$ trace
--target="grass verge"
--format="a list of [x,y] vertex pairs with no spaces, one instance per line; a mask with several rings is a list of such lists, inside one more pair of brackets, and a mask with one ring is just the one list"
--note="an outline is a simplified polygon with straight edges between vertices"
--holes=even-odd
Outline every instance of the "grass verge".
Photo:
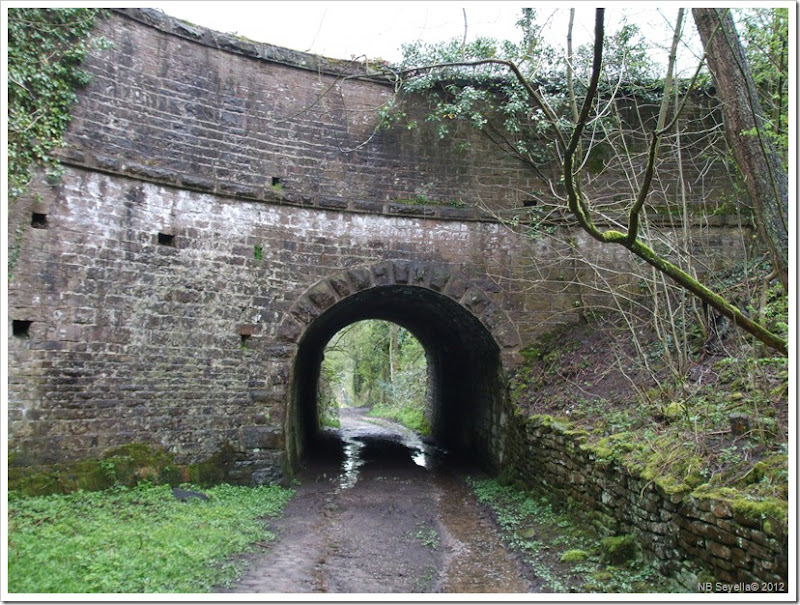
[[394,421],[411,430],[423,435],[430,435],[431,431],[430,425],[424,414],[424,409],[412,403],[401,402],[394,404],[375,404],[369,412],[368,416],[383,418]]
[[241,571],[231,557],[252,549],[255,543],[273,539],[265,524],[265,518],[279,516],[293,491],[278,487],[241,487],[221,485],[203,490],[210,499],[179,502],[173,497],[170,487],[144,484],[134,488],[120,487],[98,492],[76,492],[72,494],[28,497],[10,491],[8,506],[8,592],[14,593],[199,593],[232,582]]

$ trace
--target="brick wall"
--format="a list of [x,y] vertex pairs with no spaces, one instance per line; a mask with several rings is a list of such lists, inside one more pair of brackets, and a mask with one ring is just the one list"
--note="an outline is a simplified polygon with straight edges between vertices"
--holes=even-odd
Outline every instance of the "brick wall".
[[[25,455],[18,461],[47,462],[98,455],[111,446],[129,442],[146,442],[174,451],[180,460],[200,460],[230,442],[251,463],[278,467],[284,450],[288,379],[296,344],[312,318],[297,324],[305,292],[315,284],[349,270],[369,268],[389,260],[445,267],[462,280],[451,295],[470,317],[481,318],[494,340],[513,352],[519,345],[519,326],[541,329],[559,303],[555,300],[531,315],[521,295],[500,288],[492,276],[503,275],[520,244],[514,233],[499,224],[309,209],[203,194],[78,168],[68,168],[58,186],[40,185],[14,208],[18,225],[45,216],[46,228],[25,228],[18,242],[18,255],[9,289],[9,318],[13,328],[9,343],[9,427],[13,449]],[[420,305],[410,320],[422,321],[430,312]],[[419,286],[436,292],[438,280],[428,277]],[[291,338],[285,337],[290,317],[296,330]],[[369,287],[385,285],[370,277]]]
[[203,30],[195,30],[149,11],[113,12],[108,20],[100,22],[97,33],[115,42],[112,49],[98,52],[85,63],[94,80],[82,94],[66,141],[77,156],[93,166],[176,180],[176,184],[260,198],[280,181],[285,199],[300,203],[341,203],[341,199],[381,202],[422,197],[439,202],[459,201],[474,206],[483,198],[492,203],[514,204],[534,182],[523,164],[498,151],[489,140],[464,127],[457,138],[470,143],[468,152],[454,153],[453,139],[441,140],[429,129],[405,131],[377,130],[377,111],[392,97],[394,86],[387,78],[369,77],[357,66],[322,59]]

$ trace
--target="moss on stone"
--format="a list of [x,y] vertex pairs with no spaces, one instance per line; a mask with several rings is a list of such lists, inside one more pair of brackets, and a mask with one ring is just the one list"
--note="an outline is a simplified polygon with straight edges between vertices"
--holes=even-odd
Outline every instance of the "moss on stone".
[[631,432],[621,432],[602,438],[595,444],[594,449],[598,459],[613,460],[619,460],[626,454],[634,451],[637,447],[636,443],[637,435]]
[[529,422],[536,426],[551,428],[563,433],[572,428],[571,422],[565,417],[555,417],[548,414],[542,415],[533,415],[529,417]]
[[763,523],[769,520],[773,535],[779,526],[785,527],[788,521],[788,502],[772,499],[768,499],[757,501],[744,498],[740,498],[731,502],[731,505],[733,513],[753,522]]
[[728,487],[718,488],[712,488],[710,485],[706,484],[692,491],[692,497],[713,500],[724,500],[729,502],[739,497],[740,497],[740,492],[733,488]]
[[603,556],[611,565],[618,565],[626,563],[634,559],[637,553],[637,545],[632,535],[623,535],[621,536],[614,536],[603,538],[600,545]]
[[189,480],[193,483],[204,485],[211,485],[225,482],[229,480],[235,459],[235,450],[229,443],[225,443],[218,452],[206,460],[196,464],[189,465],[187,469]]
[[73,462],[38,466],[34,467],[9,465],[8,480],[8,490],[31,496],[72,493],[79,490],[96,491],[107,489],[116,485],[134,486],[141,482],[174,485],[189,482],[205,485],[211,485],[228,481],[236,453],[229,444],[225,444],[220,451],[205,461],[188,465],[180,465],[176,463],[172,454],[143,443],[131,443],[107,451],[101,459],[87,459]]
[[567,563],[578,562],[583,561],[589,557],[589,553],[583,550],[577,549],[570,549],[562,554],[559,561]]
[[108,451],[99,464],[105,469],[115,484],[134,485],[141,481],[147,481],[157,484],[176,484],[180,482],[181,474],[172,454],[143,443],[133,443],[118,447]]

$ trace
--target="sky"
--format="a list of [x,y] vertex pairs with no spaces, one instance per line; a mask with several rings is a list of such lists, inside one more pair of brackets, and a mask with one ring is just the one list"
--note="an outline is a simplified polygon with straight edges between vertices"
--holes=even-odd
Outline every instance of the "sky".
[[[515,24],[524,5],[537,7],[540,19],[548,20],[548,32],[552,42],[562,41],[566,35],[570,3],[515,2],[496,0],[491,2],[415,1],[348,2],[344,1],[201,1],[192,2],[172,1],[152,2],[146,5],[161,10],[167,14],[220,32],[235,33],[256,41],[340,59],[359,57],[399,62],[402,57],[401,47],[403,43],[443,41],[464,36],[465,14],[468,39],[483,36],[518,41],[521,34]],[[674,21],[680,4],[669,2],[660,5],[650,2],[606,3],[608,9],[606,19],[609,31],[616,29],[624,7],[627,17],[649,33],[662,32],[656,43],[667,46],[671,38],[667,25]],[[577,16],[574,31],[575,44],[588,43],[592,40],[594,3],[575,2]]]
[[262,2],[220,2],[207,0],[198,2],[153,2],[148,4],[173,16],[220,31],[239,34],[254,40],[341,59],[364,55],[371,59],[382,58],[394,63],[401,58],[400,48],[402,44],[419,40],[434,41],[463,36],[465,10],[469,37],[484,35],[501,38],[518,37],[514,27],[522,4],[505,2],[351,2],[339,1],[317,2],[313,1],[293,2],[274,1]]

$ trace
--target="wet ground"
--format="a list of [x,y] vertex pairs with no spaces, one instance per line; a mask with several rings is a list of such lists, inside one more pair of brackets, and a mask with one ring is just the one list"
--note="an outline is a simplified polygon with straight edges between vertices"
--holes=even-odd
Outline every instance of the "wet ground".
[[399,425],[383,420],[366,418],[357,410],[342,410],[340,430],[328,433],[329,442],[301,473],[296,496],[289,504],[282,519],[272,524],[277,540],[264,545],[264,552],[246,558],[247,572],[227,593],[522,593],[532,590],[514,557],[504,549],[488,512],[482,509],[458,473],[446,464],[446,456]]

